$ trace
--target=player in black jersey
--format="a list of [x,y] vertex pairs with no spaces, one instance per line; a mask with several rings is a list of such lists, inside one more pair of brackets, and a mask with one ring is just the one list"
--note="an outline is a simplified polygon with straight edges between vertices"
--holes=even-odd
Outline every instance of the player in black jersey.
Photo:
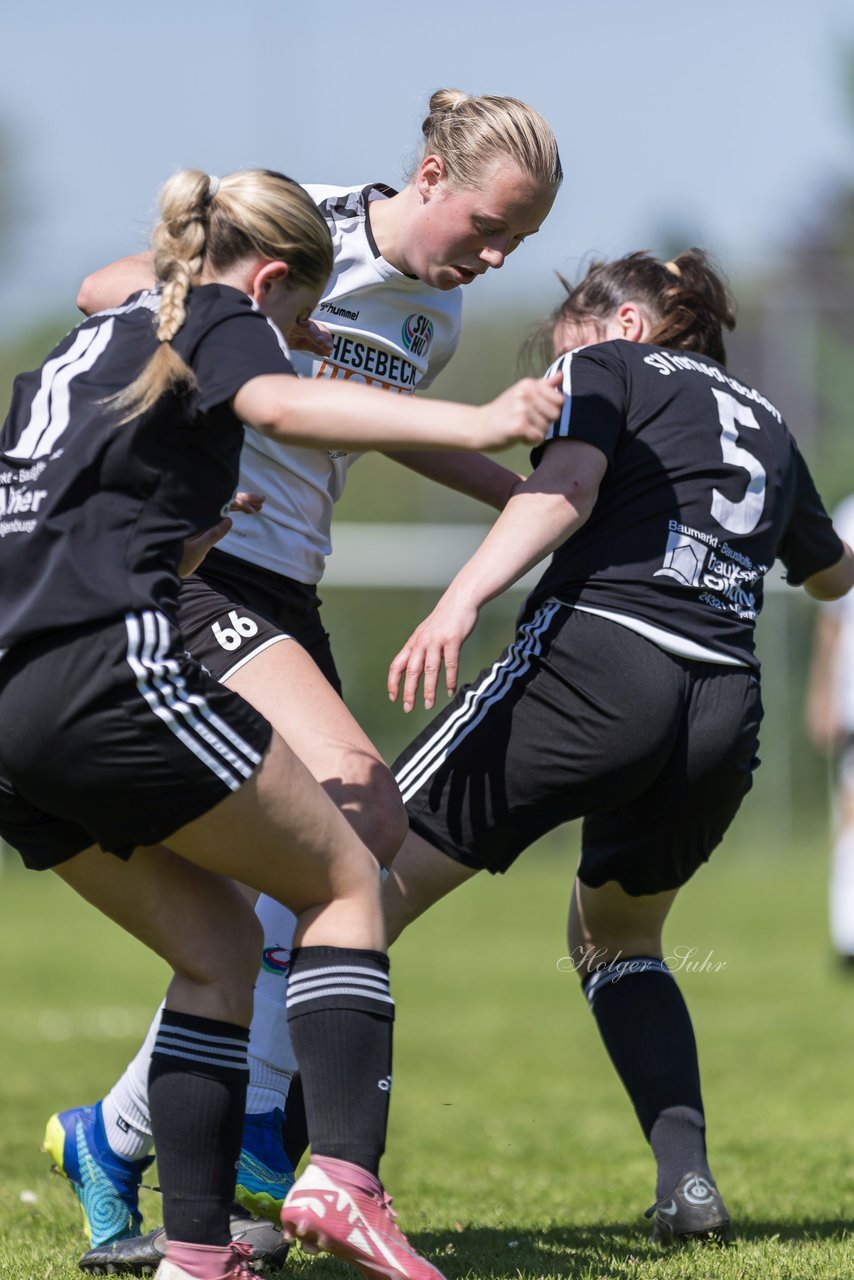
[[852,552],[836,535],[780,412],[765,396],[726,372],[722,330],[735,322],[726,288],[702,251],[692,250],[665,264],[642,252],[593,268],[548,321],[568,399],[544,446],[534,451],[534,473],[512,498],[485,540],[390,666],[389,693],[410,710],[423,676],[425,705],[432,706],[443,662],[450,694],[456,687],[459,649],[477,621],[478,610],[551,551],[554,558],[523,608],[516,640],[404,752],[394,766],[413,828],[384,886],[389,938],[480,868],[501,873],[537,838],[567,820],[583,817],[581,858],[568,916],[570,956],[615,1067],[625,1084],[657,1163],[654,1239],[722,1238],[729,1219],[709,1169],[696,1048],[688,1010],[662,955],[662,927],[677,891],[718,844],[752,783],[762,710],[753,637],[765,573],[779,555],[790,580],[821,600],[842,596],[854,582]]
[[[88,319],[62,341],[36,372],[19,377],[0,440],[3,517],[0,557],[0,833],[32,869],[54,869],[71,887],[164,957],[174,969],[152,1061],[149,1086],[168,1243],[160,1280],[231,1280],[250,1275],[242,1246],[232,1247],[228,1220],[244,1109],[247,1040],[259,943],[255,916],[229,876],[285,901],[299,917],[289,996],[296,1055],[302,1060],[313,1161],[290,1196],[283,1219],[287,1231],[357,1264],[381,1255],[383,1275],[435,1280],[439,1272],[412,1252],[394,1224],[376,1173],[386,1134],[392,1017],[376,861],[266,719],[187,656],[175,619],[179,568],[186,536],[215,524],[235,491],[244,422],[273,438],[342,446],[424,443],[480,448],[514,438],[540,439],[563,397],[554,385],[521,384],[487,409],[417,403],[293,377],[281,337],[307,321],[333,262],[328,228],[304,190],[280,174],[253,170],[219,179],[184,170],[165,184],[154,240],[159,287]],[[79,1116],[74,1132],[56,1134],[64,1168],[86,1155],[87,1118]],[[321,1229],[311,1215],[318,1198],[332,1200]],[[97,1220],[98,1189],[83,1210]]]

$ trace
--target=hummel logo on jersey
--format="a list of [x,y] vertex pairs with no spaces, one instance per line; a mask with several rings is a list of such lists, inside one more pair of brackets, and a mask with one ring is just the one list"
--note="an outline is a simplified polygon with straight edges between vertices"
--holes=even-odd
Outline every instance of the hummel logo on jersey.
[[360,314],[358,310],[352,310],[342,307],[337,306],[333,303],[329,302],[320,302],[319,311],[332,315],[349,319],[353,321],[357,320]]

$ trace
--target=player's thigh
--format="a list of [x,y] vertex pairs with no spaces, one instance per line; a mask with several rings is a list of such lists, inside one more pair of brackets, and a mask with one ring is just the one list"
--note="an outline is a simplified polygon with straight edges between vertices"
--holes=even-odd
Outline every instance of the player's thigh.
[[239,788],[195,820],[170,834],[165,843],[194,863],[216,873],[234,878],[284,903],[297,914],[342,898],[367,904],[379,894],[379,872],[376,861],[310,773],[275,731],[260,766]]
[[302,599],[308,589],[282,580],[282,598],[273,600],[267,574],[253,566],[244,566],[244,582],[237,580],[231,557],[220,557],[207,577],[205,567],[183,584],[179,602],[179,619],[189,652],[216,678],[240,694],[268,719],[327,791],[380,861],[389,861],[406,833],[406,820],[399,794],[391,775],[374,745],[349,712],[338,692],[337,675],[314,598]]
[[[405,835],[405,816],[397,788],[379,752],[309,656],[298,644],[291,643],[272,647],[260,653],[229,677],[225,683],[261,711],[342,811],[357,820],[363,814],[366,827],[371,825],[375,809],[386,812],[396,847]],[[371,846],[375,843],[366,830],[359,832]]]

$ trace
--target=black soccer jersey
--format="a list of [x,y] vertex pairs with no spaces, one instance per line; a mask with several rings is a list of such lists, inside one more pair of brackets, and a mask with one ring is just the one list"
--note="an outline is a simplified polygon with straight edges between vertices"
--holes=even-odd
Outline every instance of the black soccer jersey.
[[553,560],[528,601],[531,606],[551,596],[574,606],[610,612],[660,628],[733,660],[753,664],[753,628],[762,604],[764,575],[779,556],[794,586],[837,561],[843,550],[796,445],[776,407],[756,390],[740,382],[711,358],[620,340],[584,347],[557,360],[550,371],[562,370],[567,398],[562,416],[533,456],[535,464],[551,440],[574,439],[594,444],[610,463],[589,521],[554,554]]
[[0,435],[0,651],[50,630],[122,616],[126,611],[156,607],[174,619],[183,539],[218,522],[236,487],[243,428],[227,403],[243,384],[257,375],[293,372],[279,332],[241,291],[227,286],[206,285],[190,291],[187,318],[172,344],[195,373],[197,388],[164,396],[149,412],[123,425],[116,425],[120,416],[105,400],[132,382],[156,349],[155,319],[160,297],[152,291],[134,295],[121,307],[91,316],[62,340],[39,369],[16,379],[10,411]]

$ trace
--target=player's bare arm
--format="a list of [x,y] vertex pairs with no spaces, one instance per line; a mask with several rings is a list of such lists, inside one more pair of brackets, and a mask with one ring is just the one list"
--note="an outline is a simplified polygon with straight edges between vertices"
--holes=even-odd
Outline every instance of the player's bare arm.
[[237,417],[263,434],[299,444],[346,448],[449,448],[463,450],[497,450],[518,443],[537,444],[543,439],[552,421],[559,415],[563,402],[559,374],[548,380],[522,379],[485,406],[471,406],[443,401],[419,401],[390,396],[378,396],[367,387],[324,380],[300,380],[275,374],[250,379],[238,392],[232,402]]
[[854,585],[854,554],[848,543],[843,543],[844,553],[836,563],[808,578],[803,584],[805,591],[815,599],[822,601],[829,601],[838,599],[847,594]]
[[478,455],[462,455],[458,453],[430,452],[396,452],[388,452],[387,456],[426,478],[441,484],[498,510],[502,510],[518,485],[525,480],[524,476],[489,458]]
[[388,690],[390,700],[396,701],[402,676],[404,680],[402,703],[405,713],[413,709],[420,681],[424,680],[424,705],[429,710],[434,704],[439,675],[444,664],[446,685],[449,696],[456,691],[461,647],[474,628],[481,606],[499,595],[582,526],[592,512],[607,465],[605,455],[594,446],[583,442],[562,440],[550,443],[537,470],[519,487],[476,552],[457,575],[429,617],[423,621],[390,664]]

